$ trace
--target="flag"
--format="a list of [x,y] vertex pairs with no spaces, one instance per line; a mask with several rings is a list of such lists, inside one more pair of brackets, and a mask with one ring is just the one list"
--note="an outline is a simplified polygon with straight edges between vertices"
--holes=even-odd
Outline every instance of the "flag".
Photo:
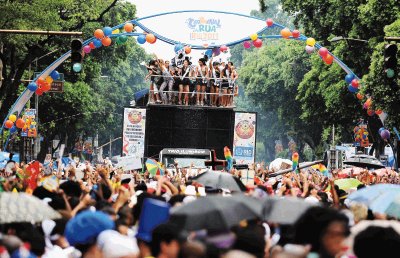
[[295,151],[292,155],[292,171],[294,171],[298,172],[299,156],[300,155],[296,152]]
[[224,156],[227,162],[227,166],[226,167],[227,171],[230,171],[232,169],[233,165],[233,160],[230,149],[226,146],[224,148]]

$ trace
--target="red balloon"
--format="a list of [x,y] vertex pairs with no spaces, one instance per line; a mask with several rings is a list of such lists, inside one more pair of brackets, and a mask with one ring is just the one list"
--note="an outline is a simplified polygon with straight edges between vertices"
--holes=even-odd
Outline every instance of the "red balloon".
[[254,47],[259,48],[262,46],[262,40],[260,39],[258,39],[254,41],[253,42]]
[[329,54],[327,54],[323,59],[327,65],[331,65],[333,62],[333,56]]
[[354,88],[358,88],[359,86],[359,81],[357,79],[353,79],[351,83],[351,84]]
[[228,49],[229,48],[225,45],[223,45],[220,47],[220,51],[223,52],[227,51]]
[[93,42],[91,42],[90,41],[89,46],[92,50],[96,48]]
[[41,88],[40,88],[42,92],[46,92],[50,90],[51,89],[51,85],[50,84],[46,82],[47,83],[42,84]]
[[16,127],[20,129],[22,129],[25,125],[25,121],[23,119],[19,118],[20,119],[17,119],[16,123]]
[[11,129],[12,128],[14,124],[11,120],[7,120],[4,125],[6,127],[4,128]]
[[369,116],[373,116],[375,114],[374,110],[369,109],[368,108],[367,113]]
[[357,93],[356,97],[357,95],[357,99],[362,100],[364,97],[361,93]]
[[43,83],[46,83],[45,79],[44,79],[41,77],[39,77],[36,82],[36,83],[38,86],[39,87],[43,85]]
[[323,57],[326,57],[328,54],[328,49],[324,47],[321,47],[319,50],[319,55]]
[[273,20],[270,18],[269,17],[266,21],[267,26],[270,27],[273,25]]
[[300,36],[300,32],[297,30],[293,30],[292,33],[293,38],[299,38]]
[[39,88],[35,91],[36,95],[40,96],[44,93],[43,92],[42,88]]
[[379,115],[383,113],[383,111],[379,109],[374,112],[378,115]]

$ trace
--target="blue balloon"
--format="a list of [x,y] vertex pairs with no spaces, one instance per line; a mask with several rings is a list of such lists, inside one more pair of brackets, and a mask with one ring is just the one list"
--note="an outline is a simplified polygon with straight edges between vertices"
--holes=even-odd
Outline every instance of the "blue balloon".
[[102,46],[102,44],[101,40],[97,39],[94,39],[93,42],[95,47],[98,48]]
[[353,93],[359,92],[358,91],[358,89],[353,87],[352,85],[349,85],[348,88],[349,91]]
[[29,90],[33,92],[35,92],[36,91],[38,87],[36,83],[34,82],[30,82],[27,87],[28,89]]
[[54,80],[55,80],[59,79],[60,75],[58,71],[54,70],[50,73],[51,78]]
[[211,49],[207,49],[209,50],[206,50],[205,55],[206,55],[210,58],[212,56],[213,52]]
[[137,42],[140,44],[142,44],[146,43],[146,36],[144,35],[139,35],[137,38]]
[[175,53],[176,53],[184,48],[185,47],[181,44],[176,44],[174,47],[174,49]]
[[386,129],[383,127],[381,127],[378,132],[380,135],[382,131]]
[[73,64],[73,71],[78,73],[79,72],[82,70],[82,65],[80,63],[77,63]]
[[354,75],[352,74],[347,74],[345,77],[345,79],[346,83],[350,84],[354,78]]
[[10,129],[10,133],[12,134],[16,132],[17,130],[17,129],[15,125],[11,128]]
[[110,36],[112,33],[112,28],[110,27],[104,27],[103,30],[105,36]]

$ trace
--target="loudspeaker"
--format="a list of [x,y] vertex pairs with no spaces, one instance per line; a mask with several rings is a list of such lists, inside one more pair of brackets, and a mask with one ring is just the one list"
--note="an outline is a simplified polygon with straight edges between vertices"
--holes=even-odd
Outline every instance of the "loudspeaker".
[[207,149],[215,149],[218,158],[223,158],[223,149],[226,145],[232,150],[234,123],[234,111],[231,109],[221,109],[202,107],[162,106],[148,106],[146,113],[145,157],[158,157],[159,152],[165,148],[184,148]]

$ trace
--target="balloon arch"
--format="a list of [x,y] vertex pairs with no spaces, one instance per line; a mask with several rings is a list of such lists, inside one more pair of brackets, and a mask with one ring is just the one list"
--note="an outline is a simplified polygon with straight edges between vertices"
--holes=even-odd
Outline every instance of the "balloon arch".
[[[328,49],[317,43],[315,39],[302,34],[297,30],[291,30],[284,26],[275,22],[271,19],[266,20],[251,16],[228,12],[204,10],[189,10],[185,11],[168,12],[131,20],[113,27],[107,27],[95,30],[94,36],[88,39],[83,42],[83,51],[88,54],[97,48],[111,46],[113,39],[118,44],[122,44],[126,42],[128,36],[137,37],[138,44],[155,43],[157,39],[175,46],[182,46],[187,55],[193,49],[206,50],[206,54],[211,56],[211,54],[217,55],[221,52],[227,51],[228,47],[242,43],[244,48],[251,48],[252,45],[259,49],[263,44],[262,39],[280,39],[280,38],[297,40],[305,42],[305,51],[310,54],[317,52],[328,66],[335,62],[347,73],[345,80],[348,85],[349,91],[356,94],[358,99],[361,100],[365,97],[358,92],[361,86],[359,77],[345,64],[341,60],[331,53]],[[228,15],[265,22],[262,28],[256,32],[242,38],[221,44],[192,44],[175,40],[164,36],[147,27],[142,22],[157,17],[187,13]],[[71,56],[71,51],[68,51],[60,57],[40,73],[26,88],[13,105],[4,121],[0,130],[1,135],[4,129],[9,129],[11,135],[26,126],[24,121],[20,117],[25,106],[33,94],[41,95],[50,90],[50,84],[59,78],[59,74],[55,69]],[[371,98],[368,98],[363,107],[368,110],[368,114],[372,115],[377,112],[378,116],[383,111],[370,109],[372,102]],[[267,35],[266,32],[272,28],[277,28],[281,29],[280,35]],[[205,24],[202,28],[206,28],[208,21],[202,18],[195,24]],[[73,70],[80,71],[81,67],[74,65]],[[144,32],[135,32],[135,27],[140,28]],[[3,148],[6,149],[8,140]]]

